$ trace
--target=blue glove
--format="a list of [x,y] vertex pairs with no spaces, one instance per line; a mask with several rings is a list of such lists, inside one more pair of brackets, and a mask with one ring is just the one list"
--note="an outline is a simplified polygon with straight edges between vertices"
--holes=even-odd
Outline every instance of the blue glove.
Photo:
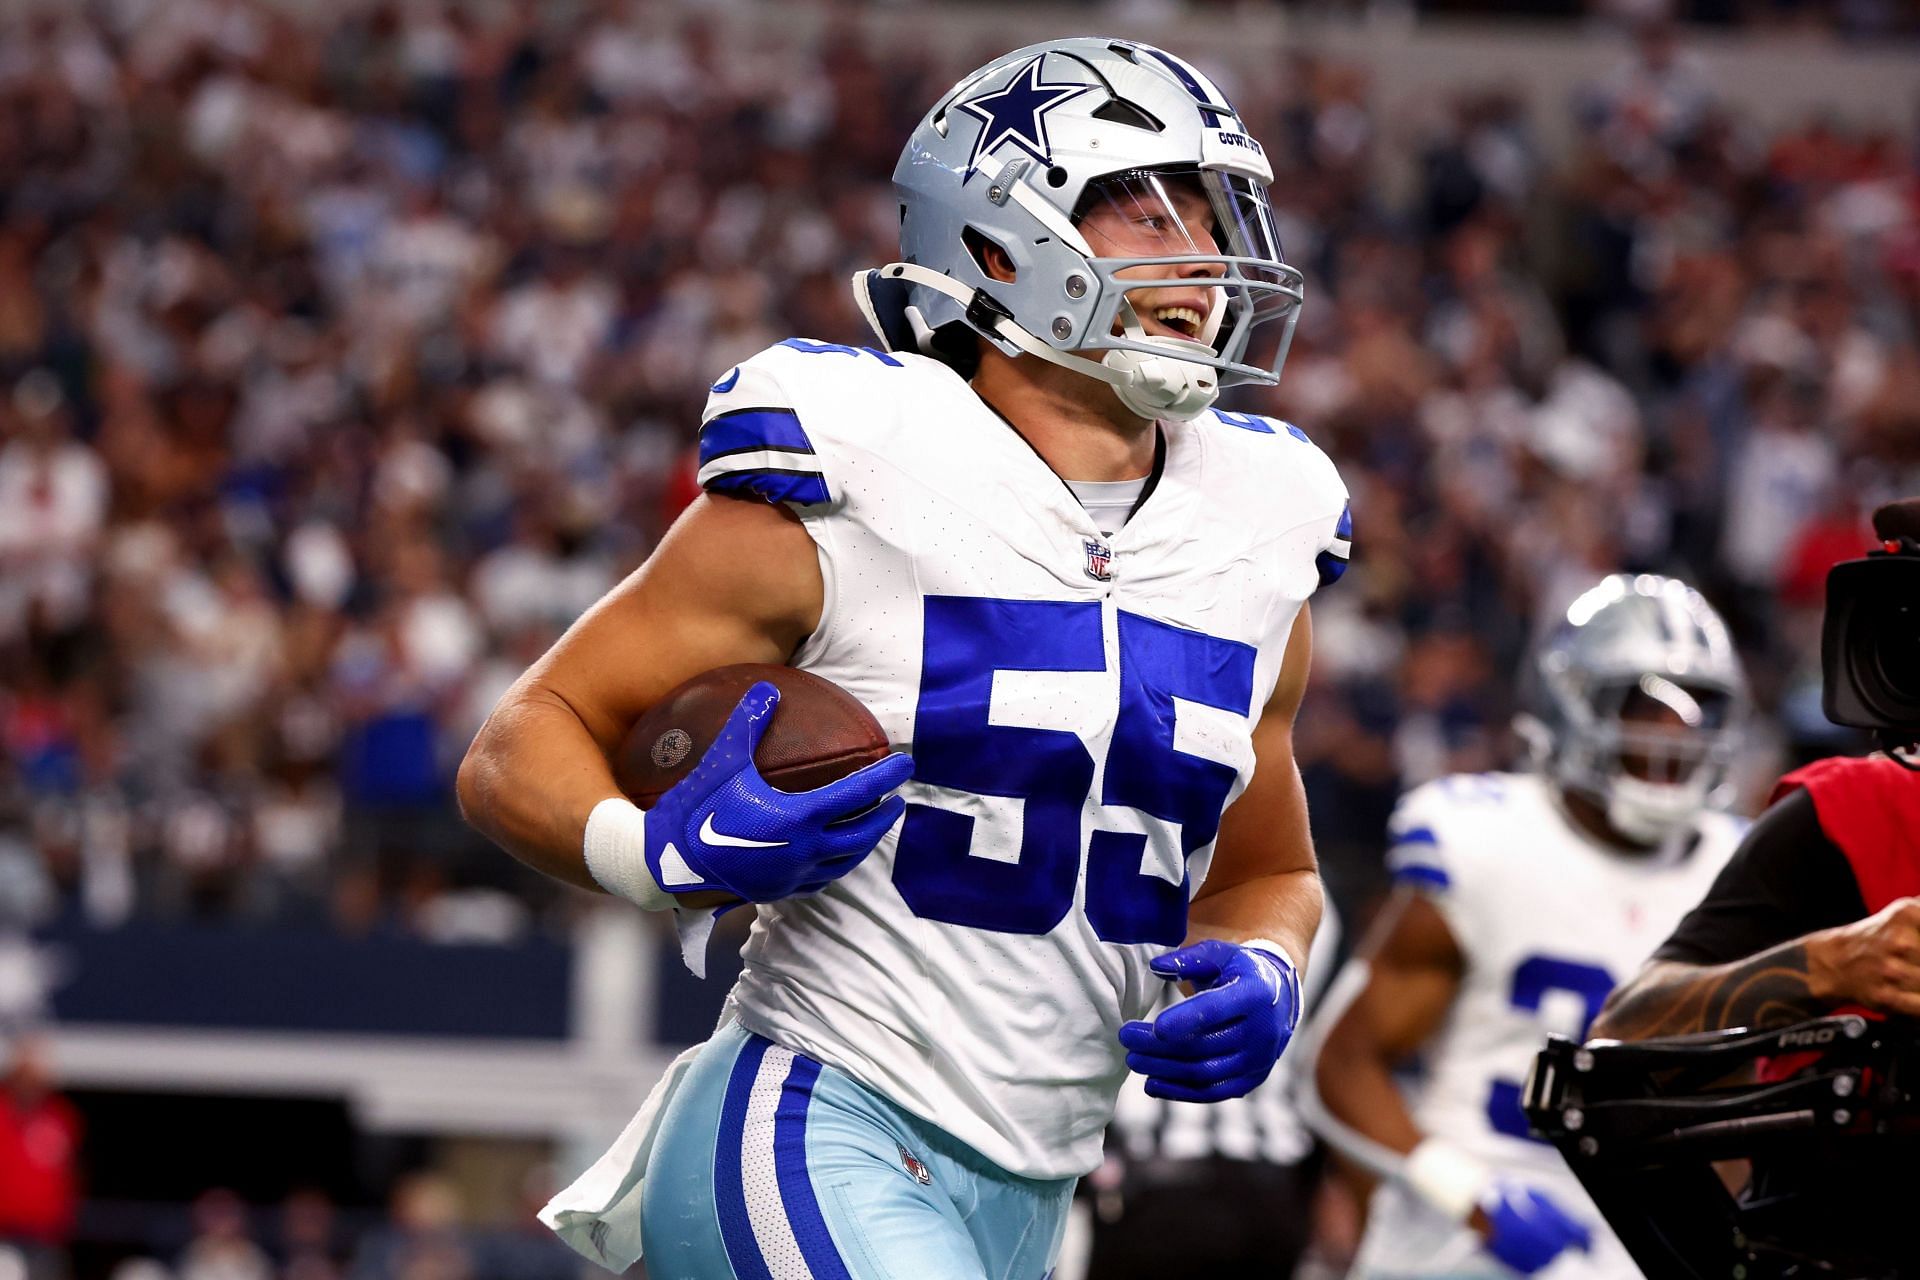
[[763,781],[752,758],[780,696],[776,687],[761,681],[747,691],[692,772],[669,788],[646,814],[644,857],[657,884],[673,893],[720,889],[751,902],[766,902],[815,891],[852,870],[876,846],[905,810],[905,799],[891,793],[912,775],[912,758],[897,752],[829,785],[801,793],[784,792]]
[[1167,1008],[1152,1022],[1130,1021],[1118,1031],[1129,1069],[1147,1077],[1145,1088],[1150,1096],[1179,1101],[1211,1102],[1244,1095],[1266,1079],[1293,1032],[1299,1016],[1300,994],[1298,975],[1287,957],[1262,949],[1209,938],[1155,958],[1150,966],[1159,976],[1192,983],[1197,993]]
[[1591,1230],[1570,1215],[1545,1193],[1512,1181],[1496,1180],[1482,1196],[1479,1207],[1489,1223],[1486,1241],[1486,1250],[1518,1273],[1531,1275],[1546,1267],[1568,1248],[1591,1249]]

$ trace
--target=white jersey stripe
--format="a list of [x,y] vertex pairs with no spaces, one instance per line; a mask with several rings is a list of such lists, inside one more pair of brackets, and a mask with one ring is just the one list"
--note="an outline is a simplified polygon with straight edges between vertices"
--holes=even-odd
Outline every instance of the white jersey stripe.
[[796,1055],[775,1045],[766,1050],[751,1088],[741,1141],[740,1166],[746,1207],[753,1234],[773,1280],[814,1280],[790,1223],[778,1181],[775,1151],[775,1119],[782,1089]]
[[697,480],[704,486],[720,475],[738,471],[771,470],[802,472],[818,474],[821,468],[820,460],[813,454],[771,449],[764,449],[729,453],[715,458],[699,469]]

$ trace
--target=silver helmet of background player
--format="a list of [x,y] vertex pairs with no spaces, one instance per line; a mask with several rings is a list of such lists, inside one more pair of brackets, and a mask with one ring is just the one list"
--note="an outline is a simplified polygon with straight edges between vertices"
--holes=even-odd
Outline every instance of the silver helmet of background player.
[[[1303,276],[1283,260],[1266,194],[1272,170],[1219,87],[1190,64],[1145,44],[1091,37],[1054,40],[1017,50],[968,75],[937,102],[911,135],[893,175],[902,210],[902,262],[855,276],[856,297],[888,348],[941,354],[935,334],[962,325],[1010,356],[1029,353],[1107,382],[1130,410],[1144,417],[1194,418],[1212,404],[1224,384],[1276,382],[1303,296]],[[1204,193],[1210,207],[1210,243],[1199,243],[1177,218],[1161,253],[1147,257],[1097,257],[1076,221],[1103,200],[1132,210],[1167,201],[1175,188]],[[1148,332],[1126,296],[1131,289],[1203,288],[1212,304],[1187,338]],[[1282,324],[1272,357],[1255,364],[1249,350],[1255,329],[1271,320]],[[1013,281],[993,277],[981,255],[992,244],[1012,263]]]
[[[1680,581],[1653,575],[1615,574],[1580,596],[1536,646],[1530,664],[1528,709],[1519,726],[1535,748],[1537,766],[1564,789],[1590,797],[1620,834],[1650,846],[1685,828],[1700,810],[1723,802],[1749,699],[1744,672],[1723,620],[1699,593]],[[1649,725],[1626,714],[1634,703],[1644,708],[1663,707],[1686,728],[1682,731]]]

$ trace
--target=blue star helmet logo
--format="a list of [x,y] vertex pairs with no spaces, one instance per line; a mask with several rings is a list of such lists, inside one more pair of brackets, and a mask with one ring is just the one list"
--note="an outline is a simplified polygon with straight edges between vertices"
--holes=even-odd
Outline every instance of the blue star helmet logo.
[[962,181],[968,181],[979,168],[982,160],[1009,141],[1044,165],[1052,165],[1045,115],[1065,102],[1093,90],[1091,85],[1043,82],[1040,78],[1045,53],[1026,63],[1002,89],[959,103],[959,108],[982,121],[982,130],[976,141]]

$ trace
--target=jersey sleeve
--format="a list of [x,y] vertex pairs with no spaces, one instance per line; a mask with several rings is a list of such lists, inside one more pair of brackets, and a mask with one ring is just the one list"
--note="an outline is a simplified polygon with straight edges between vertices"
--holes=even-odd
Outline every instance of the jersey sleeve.
[[1333,531],[1316,558],[1320,586],[1324,587],[1338,580],[1345,572],[1351,557],[1353,529],[1350,499],[1344,499],[1340,515],[1335,523]]
[[1324,588],[1339,580],[1346,571],[1351,558],[1354,533],[1350,494],[1330,456],[1313,444],[1307,434],[1295,425],[1277,420],[1270,420],[1294,438],[1289,442],[1303,446],[1309,460],[1304,464],[1315,503],[1324,512],[1316,526],[1318,549],[1315,559],[1319,587]]
[[1480,932],[1477,913],[1486,908],[1482,869],[1463,830],[1468,825],[1456,790],[1473,779],[1438,779],[1404,795],[1389,821],[1387,867],[1393,883],[1419,891],[1437,907],[1463,951]]
[[[1317,580],[1315,589],[1332,584],[1345,573],[1351,558],[1354,531],[1350,495],[1331,458],[1314,444],[1306,432],[1294,424],[1276,418],[1212,410],[1213,418],[1222,426],[1248,435],[1228,437],[1246,442],[1251,437],[1266,437],[1254,466],[1272,468],[1264,473],[1268,495],[1286,493],[1288,502],[1305,516],[1309,526],[1299,532],[1310,540]],[[1288,538],[1289,548],[1300,545]]]
[[794,397],[785,389],[778,373],[779,347],[753,356],[711,386],[699,434],[699,485],[710,492],[810,507],[830,505],[837,498],[825,457],[817,448]]

